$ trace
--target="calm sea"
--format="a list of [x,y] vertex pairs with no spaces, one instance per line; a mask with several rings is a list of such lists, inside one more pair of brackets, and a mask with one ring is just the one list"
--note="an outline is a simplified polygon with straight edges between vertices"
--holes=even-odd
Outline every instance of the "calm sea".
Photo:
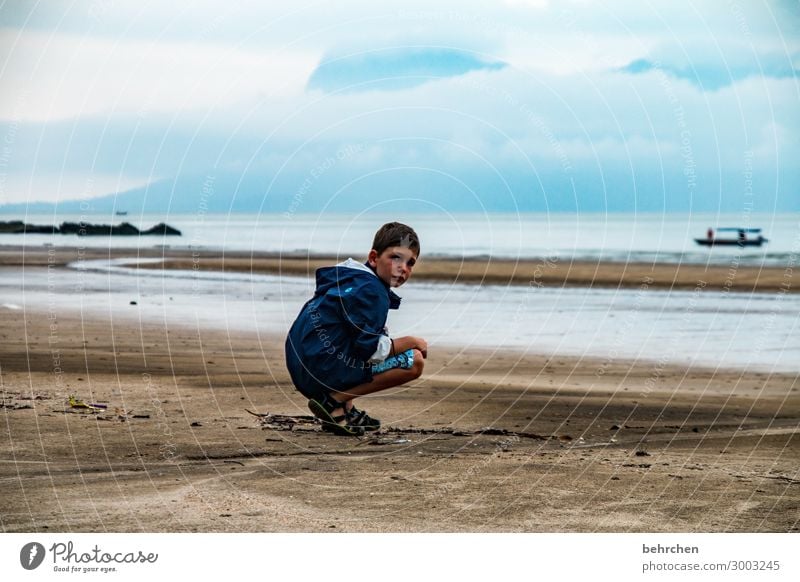
[[[368,251],[374,232],[381,223],[396,220],[412,224],[421,237],[424,256],[520,258],[598,259],[622,262],[676,262],[786,266],[800,254],[800,213],[764,214],[500,214],[382,215],[366,211],[359,215],[323,214],[318,215],[282,214],[243,215],[198,214],[190,215],[127,216],[31,215],[24,217],[2,216],[2,220],[22,219],[29,223],[51,225],[66,221],[113,224],[128,221],[142,230],[164,221],[182,231],[182,237],[77,237],[73,235],[0,235],[0,245],[119,247],[142,247],[200,248],[230,251],[336,253],[360,257]],[[705,237],[708,227],[734,227],[761,228],[769,242],[760,248],[707,248],[698,246],[693,239]]]

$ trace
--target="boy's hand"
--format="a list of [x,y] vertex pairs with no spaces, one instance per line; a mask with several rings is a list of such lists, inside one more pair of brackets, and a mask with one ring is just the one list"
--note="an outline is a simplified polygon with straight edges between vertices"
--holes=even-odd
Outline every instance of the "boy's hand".
[[415,338],[416,342],[416,348],[422,353],[423,359],[427,359],[428,350],[428,346],[427,341],[422,338]]
[[399,338],[394,339],[394,353],[400,353],[410,349],[418,349],[421,353],[424,359],[427,359],[428,345],[427,341],[422,338],[411,336],[404,336]]

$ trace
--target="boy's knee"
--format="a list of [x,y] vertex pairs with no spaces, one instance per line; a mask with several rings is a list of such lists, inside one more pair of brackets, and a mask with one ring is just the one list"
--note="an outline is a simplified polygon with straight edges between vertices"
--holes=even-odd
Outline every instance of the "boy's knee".
[[411,369],[413,373],[415,378],[419,378],[422,374],[424,367],[425,361],[422,354],[418,349],[413,349],[414,356],[414,360]]

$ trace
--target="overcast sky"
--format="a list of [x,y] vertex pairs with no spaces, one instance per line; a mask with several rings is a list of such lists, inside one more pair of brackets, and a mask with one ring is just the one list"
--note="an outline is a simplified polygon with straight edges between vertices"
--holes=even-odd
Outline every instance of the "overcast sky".
[[263,190],[250,198],[278,196],[287,202],[314,195],[318,207],[333,195],[390,195],[427,196],[426,183],[450,194],[440,202],[457,211],[468,197],[486,207],[534,209],[572,200],[578,209],[645,210],[740,209],[752,201],[757,210],[800,210],[800,5],[797,1],[607,2],[529,0],[426,2],[277,2],[228,0],[221,2],[95,0],[3,3],[0,7],[0,203],[82,198],[211,176],[241,176],[240,188],[253,188],[245,177],[263,178]]

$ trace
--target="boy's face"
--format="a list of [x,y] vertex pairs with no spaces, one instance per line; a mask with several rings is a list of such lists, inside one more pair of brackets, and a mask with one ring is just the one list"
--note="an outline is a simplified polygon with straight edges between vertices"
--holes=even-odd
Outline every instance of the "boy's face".
[[375,249],[371,250],[368,257],[368,262],[371,267],[374,268],[378,277],[391,287],[399,287],[411,277],[412,272],[417,260],[417,254],[412,250],[406,247],[395,246],[387,248],[379,255]]

